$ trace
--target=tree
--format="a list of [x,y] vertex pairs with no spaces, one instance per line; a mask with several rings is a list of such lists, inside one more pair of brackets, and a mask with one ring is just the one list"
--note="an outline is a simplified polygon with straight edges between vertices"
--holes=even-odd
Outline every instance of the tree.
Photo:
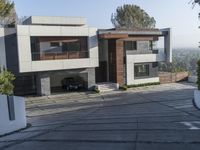
[[0,25],[3,26],[11,25],[15,25],[17,16],[16,13],[14,6],[14,2],[12,2],[9,0],[0,0]]
[[194,7],[197,3],[198,4],[200,5],[200,0],[191,0],[191,1]]
[[138,6],[136,5],[126,4],[117,8],[115,13],[112,14],[111,19],[112,24],[117,28],[126,28],[130,29],[139,28],[143,28],[148,29],[155,28],[156,22],[154,18],[149,16],[145,11]]
[[15,76],[10,72],[5,70],[3,71],[1,71],[0,74],[0,94],[10,95],[14,94],[13,93],[14,86],[12,82],[15,80]]

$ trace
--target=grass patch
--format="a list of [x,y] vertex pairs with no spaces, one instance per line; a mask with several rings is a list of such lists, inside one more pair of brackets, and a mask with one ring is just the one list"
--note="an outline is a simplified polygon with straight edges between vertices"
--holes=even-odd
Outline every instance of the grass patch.
[[140,87],[151,86],[156,85],[160,85],[160,82],[152,82],[154,83],[149,83],[141,84],[131,85],[127,85],[127,88],[133,88]]
[[119,89],[125,91],[127,91],[128,88],[127,85],[122,85],[124,86],[120,86]]

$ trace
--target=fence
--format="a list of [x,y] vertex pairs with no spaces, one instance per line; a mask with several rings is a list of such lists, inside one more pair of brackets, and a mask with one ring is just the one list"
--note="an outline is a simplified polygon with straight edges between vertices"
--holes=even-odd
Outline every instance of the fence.
[[165,72],[161,72],[159,73],[160,83],[162,84],[169,83],[173,83],[182,81],[186,81],[188,80],[189,74],[188,72],[179,72],[175,73]]

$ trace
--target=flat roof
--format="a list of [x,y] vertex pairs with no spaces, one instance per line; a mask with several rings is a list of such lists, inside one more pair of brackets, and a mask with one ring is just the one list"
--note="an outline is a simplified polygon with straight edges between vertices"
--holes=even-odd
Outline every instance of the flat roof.
[[50,25],[71,26],[81,26],[86,25],[87,21],[86,22],[86,18],[82,17],[65,17],[49,16],[30,16],[30,17],[26,19],[23,23],[25,25]]
[[113,28],[115,29],[102,29],[98,30],[98,32],[100,35],[103,34],[108,34],[112,35],[110,34],[116,35],[114,34],[120,35],[118,34],[131,35],[148,35],[146,36],[151,35],[155,35],[160,36],[162,35],[162,31],[161,31],[158,29],[132,29],[134,30],[126,29],[117,29]]

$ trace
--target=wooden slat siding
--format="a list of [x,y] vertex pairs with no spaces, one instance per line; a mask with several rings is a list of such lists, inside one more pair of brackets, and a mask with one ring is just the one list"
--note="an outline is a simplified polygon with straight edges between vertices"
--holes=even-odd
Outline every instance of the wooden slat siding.
[[155,39],[152,37],[130,37],[132,38],[126,38],[122,40],[124,41],[151,41]]
[[100,40],[101,38],[104,39],[114,39],[127,38],[129,37],[128,34],[100,34],[99,36]]
[[147,41],[151,40],[158,41],[159,40],[159,36],[153,35],[150,36],[149,34],[149,36],[145,35],[128,35],[130,36],[126,39],[132,39],[138,41]]
[[112,39],[108,40],[108,48],[109,64],[109,81],[112,82],[117,83],[116,76],[116,40]]
[[116,80],[118,84],[119,82],[119,85],[124,85],[124,42],[121,40],[117,40],[116,43]]
[[123,43],[125,43],[121,40],[113,40],[113,39],[108,41],[109,51],[109,79],[111,82],[118,83],[121,85],[124,85],[124,54],[123,45],[124,47]]
[[142,35],[136,35],[120,34],[100,34],[99,37],[101,39],[120,39],[127,40],[132,41],[130,40],[135,41],[148,41],[152,40],[157,41],[159,40],[159,36],[154,35],[150,36]]

